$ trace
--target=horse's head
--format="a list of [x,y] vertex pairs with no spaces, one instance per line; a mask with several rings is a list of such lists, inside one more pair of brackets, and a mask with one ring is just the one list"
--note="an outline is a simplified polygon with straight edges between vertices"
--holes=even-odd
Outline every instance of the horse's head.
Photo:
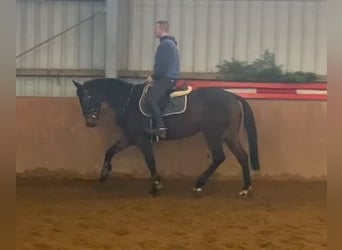
[[98,97],[95,93],[93,93],[88,89],[81,83],[77,81],[73,80],[72,80],[77,90],[76,92],[81,106],[83,115],[85,119],[86,125],[89,127],[96,127],[99,123],[99,117],[101,105],[101,102]]

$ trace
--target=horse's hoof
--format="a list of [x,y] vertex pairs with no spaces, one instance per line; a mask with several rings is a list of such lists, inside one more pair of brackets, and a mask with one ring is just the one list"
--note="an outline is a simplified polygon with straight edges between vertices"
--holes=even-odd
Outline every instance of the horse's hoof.
[[154,184],[154,189],[157,191],[161,190],[162,188],[163,190],[164,184],[163,186],[162,182],[158,181],[155,181]]
[[204,189],[196,187],[192,189],[192,194],[196,197],[198,197],[202,194],[203,190]]
[[199,193],[203,191],[203,189],[199,187],[200,188],[196,188],[196,187],[192,189],[194,193],[195,192]]
[[251,185],[248,189],[244,190],[242,190],[239,194],[239,196],[243,197],[247,197],[247,196],[249,192],[252,188]]

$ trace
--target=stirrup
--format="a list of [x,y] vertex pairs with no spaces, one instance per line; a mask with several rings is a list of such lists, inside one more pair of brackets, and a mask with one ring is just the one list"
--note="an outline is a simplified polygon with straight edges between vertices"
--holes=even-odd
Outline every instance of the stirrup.
[[159,128],[145,128],[145,129],[148,133],[155,134],[160,134],[158,133],[163,132],[167,130],[167,128],[165,127],[161,127]]

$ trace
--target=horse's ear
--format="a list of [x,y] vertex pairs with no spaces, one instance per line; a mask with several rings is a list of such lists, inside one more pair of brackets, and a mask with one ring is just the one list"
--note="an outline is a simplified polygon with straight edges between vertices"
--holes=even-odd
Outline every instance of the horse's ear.
[[75,80],[72,80],[72,81],[74,84],[76,88],[78,88],[82,87],[82,83]]

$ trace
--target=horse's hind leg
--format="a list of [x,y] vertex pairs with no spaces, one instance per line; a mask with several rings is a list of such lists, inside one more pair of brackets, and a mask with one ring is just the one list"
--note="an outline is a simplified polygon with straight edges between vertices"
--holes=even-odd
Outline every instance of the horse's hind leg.
[[114,156],[115,155],[120,152],[126,148],[131,145],[131,143],[127,138],[123,137],[116,142],[116,143],[110,147],[108,149],[106,152],[104,161],[100,176],[99,180],[100,182],[104,182],[107,178],[112,170],[111,161]]
[[227,145],[232,152],[235,156],[240,164],[242,168],[243,176],[243,185],[242,190],[239,194],[242,196],[246,196],[251,188],[251,180],[249,166],[249,162],[248,155],[242,146],[237,137],[233,137],[235,138],[226,138],[225,141]]
[[217,130],[212,130],[208,131],[204,131],[204,135],[212,155],[212,161],[210,165],[206,171],[197,179],[196,186],[193,191],[198,191],[198,192],[202,191],[203,186],[204,186],[209,178],[221,164],[225,159],[225,156],[222,145],[223,140],[222,137],[222,133],[216,131],[219,131]]

